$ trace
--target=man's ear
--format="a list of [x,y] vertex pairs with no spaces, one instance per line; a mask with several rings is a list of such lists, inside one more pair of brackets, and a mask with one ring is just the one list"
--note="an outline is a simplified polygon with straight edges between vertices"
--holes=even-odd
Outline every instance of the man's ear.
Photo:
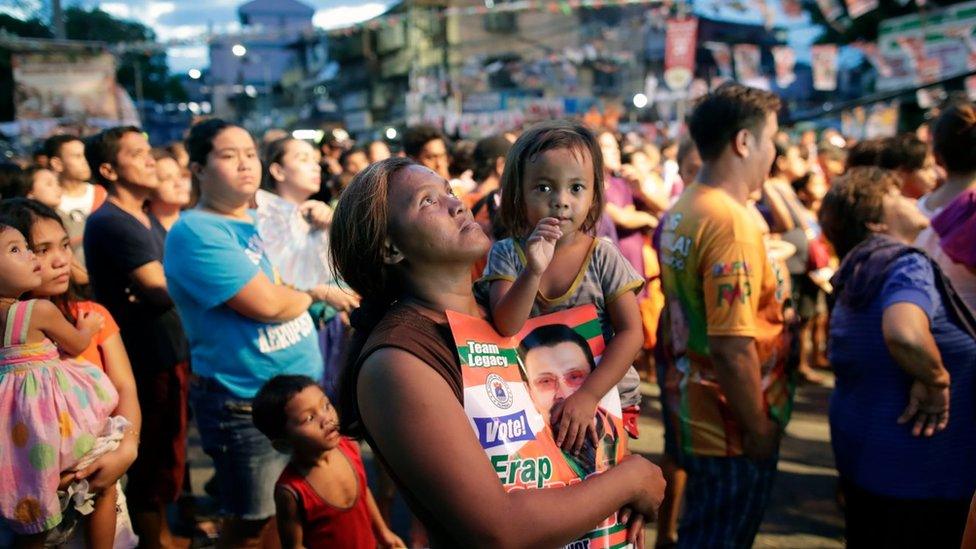
[[99,165],[98,170],[100,175],[106,180],[113,183],[117,181],[118,177],[117,173],[113,165],[106,162]]
[[887,232],[888,228],[887,224],[883,223],[866,222],[865,225],[868,230],[874,233],[882,233]]
[[747,158],[750,153],[749,146],[752,140],[754,139],[751,132],[746,129],[739,129],[733,137],[733,152],[738,156],[742,158]]
[[64,171],[64,165],[62,160],[58,156],[54,156],[49,158],[49,166],[53,172],[59,175]]
[[382,250],[384,263],[388,265],[394,265],[400,263],[404,258],[403,254],[399,250],[389,239],[387,239]]

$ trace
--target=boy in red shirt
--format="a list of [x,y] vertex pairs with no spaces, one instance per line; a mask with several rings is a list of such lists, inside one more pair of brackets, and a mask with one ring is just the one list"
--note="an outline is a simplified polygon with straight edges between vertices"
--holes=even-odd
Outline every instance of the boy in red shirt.
[[253,420],[256,427],[271,440],[275,449],[291,454],[291,460],[277,481],[274,494],[276,505],[278,531],[283,548],[373,549],[377,547],[404,548],[404,542],[388,528],[380,514],[367,484],[364,466],[356,442],[339,435],[337,412],[316,382],[306,376],[280,375],[268,381],[255,397],[253,404]]

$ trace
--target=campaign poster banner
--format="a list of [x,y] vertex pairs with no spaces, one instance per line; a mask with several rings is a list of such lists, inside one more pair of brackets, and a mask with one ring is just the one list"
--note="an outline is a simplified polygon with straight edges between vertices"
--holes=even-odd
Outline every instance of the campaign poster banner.
[[850,110],[841,112],[841,130],[843,134],[848,137],[859,141],[864,139],[866,119],[867,114],[866,109],[862,106],[858,106]]
[[877,44],[873,42],[860,41],[850,44],[855,48],[859,50],[869,61],[881,77],[889,79],[892,75],[892,70],[883,56],[882,56]]
[[666,32],[664,80],[672,90],[683,90],[688,87],[694,75],[698,20],[693,17],[668,19]]
[[733,78],[732,65],[732,55],[728,44],[717,42],[706,42],[702,45],[711,52],[720,76],[727,79]]
[[896,100],[889,102],[880,102],[871,106],[865,126],[864,138],[869,139],[889,137],[896,135],[898,126],[900,102]]
[[849,16],[853,19],[860,17],[863,15],[872,11],[878,7],[878,0],[845,0]]
[[879,23],[877,41],[880,54],[891,69],[889,75],[881,74],[876,86],[879,91],[903,89],[964,74],[976,68],[976,0],[936,9],[927,9],[924,14],[913,14],[886,20]]
[[[500,336],[486,320],[451,311],[447,315],[460,360],[464,387],[464,408],[472,427],[505,490],[540,489],[568,486],[605,471],[620,462],[627,453],[627,436],[624,430],[619,395],[614,387],[598,404],[595,419],[599,441],[595,447],[589,439],[578,456],[566,454],[556,445],[549,420],[551,407],[575,392],[598,363],[605,345],[595,307],[588,305],[530,319],[517,335],[510,337]],[[601,549],[628,547],[626,526],[615,513],[600,523],[596,528],[568,546]]]
[[832,23],[838,19],[843,15],[843,9],[838,0],[815,0],[822,14],[827,21]]
[[778,87],[783,88],[787,88],[796,80],[795,67],[796,57],[795,52],[790,46],[776,46],[771,49],[774,58],[775,74],[775,80]]
[[754,44],[735,44],[733,48],[736,78],[739,82],[746,83],[758,79],[761,75],[760,71],[761,53],[758,45]]
[[831,91],[837,89],[837,46],[833,44],[812,45],[811,52],[811,59],[813,75],[813,86],[815,90],[824,91]]
[[14,83],[14,107],[16,120],[28,120],[62,118],[119,120],[119,108],[116,97],[115,58],[110,53],[50,52],[29,52],[11,54]]

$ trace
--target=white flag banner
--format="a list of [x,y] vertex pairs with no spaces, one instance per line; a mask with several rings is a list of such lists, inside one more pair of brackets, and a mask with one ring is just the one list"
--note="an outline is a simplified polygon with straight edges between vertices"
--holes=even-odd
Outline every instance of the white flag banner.
[[812,45],[811,52],[811,58],[813,74],[813,86],[815,90],[822,91],[831,91],[837,89],[837,46],[833,44]]

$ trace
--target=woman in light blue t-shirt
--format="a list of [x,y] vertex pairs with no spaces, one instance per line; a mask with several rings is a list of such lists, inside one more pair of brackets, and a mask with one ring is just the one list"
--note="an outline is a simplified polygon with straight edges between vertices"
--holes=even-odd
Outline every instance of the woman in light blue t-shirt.
[[184,213],[168,234],[164,263],[170,294],[176,304],[190,342],[192,367],[195,377],[191,386],[191,401],[204,449],[214,460],[221,510],[232,518],[222,532],[222,546],[256,545],[275,511],[272,488],[288,457],[273,450],[269,441],[256,430],[251,421],[251,401],[264,382],[279,374],[298,374],[320,379],[324,368],[313,322],[307,311],[312,299],[308,294],[281,285],[256,228],[254,211],[248,208],[261,180],[261,166],[254,141],[245,129],[216,118],[193,126],[187,144],[193,174],[201,195],[197,207]]

